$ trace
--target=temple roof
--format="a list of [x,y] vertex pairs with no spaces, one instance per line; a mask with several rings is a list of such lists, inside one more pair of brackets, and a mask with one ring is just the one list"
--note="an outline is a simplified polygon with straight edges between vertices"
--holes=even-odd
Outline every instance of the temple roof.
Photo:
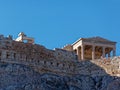
[[116,42],[108,40],[104,38],[98,36],[96,37],[86,38],[82,38],[85,39],[89,40],[92,41],[90,40],[95,41],[100,41],[106,42],[110,42],[114,43],[112,42],[116,43]]
[[95,37],[85,38],[81,38],[77,40],[77,41],[73,43],[73,45],[82,40],[85,41],[90,41],[97,42],[101,42],[112,43],[116,44],[116,42],[108,40],[104,38],[97,36]]

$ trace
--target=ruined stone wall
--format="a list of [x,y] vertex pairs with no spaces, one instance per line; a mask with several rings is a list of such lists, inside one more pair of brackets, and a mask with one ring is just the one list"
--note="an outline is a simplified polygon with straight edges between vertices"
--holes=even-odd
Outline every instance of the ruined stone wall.
[[113,57],[111,58],[104,58],[93,60],[83,61],[76,63],[76,70],[75,68],[76,74],[78,74],[90,75],[99,76],[103,76],[108,74],[112,76],[119,76],[120,78],[120,57]]
[[6,37],[0,36],[0,61],[3,62],[15,63],[22,64],[32,67],[35,70],[41,73],[46,73],[46,72],[50,73],[50,72],[63,75],[73,75],[77,74],[88,75],[104,75],[109,74],[115,76],[120,76],[120,57],[116,57],[108,59],[103,58],[101,59],[85,61],[82,61],[78,62],[76,54],[73,52],[68,51],[61,49],[50,50],[45,48],[45,47],[40,45],[27,43],[13,41],[11,37]]
[[56,48],[54,54],[54,55],[56,58],[56,60],[60,60],[71,61],[77,61],[77,54],[76,56],[75,52],[73,52],[61,49]]
[[107,58],[109,59],[103,58],[96,60],[92,60],[91,62],[97,65],[103,69],[105,70],[105,72],[113,76],[120,76],[120,57],[118,56],[119,57],[115,56],[117,57]]
[[1,45],[0,46],[0,59],[2,62],[6,62],[22,64],[28,65],[32,67],[36,70],[42,72],[51,72],[51,71],[55,73],[64,73],[62,74],[68,73],[72,74],[75,70],[74,69],[75,65],[74,65],[77,60],[76,57],[75,53],[73,52],[68,51],[60,49],[51,50],[47,49],[43,46],[40,45],[27,43],[19,42],[14,41],[14,40],[3,37],[0,41]]
[[63,49],[69,51],[73,51],[73,46],[69,44],[69,45],[64,46]]

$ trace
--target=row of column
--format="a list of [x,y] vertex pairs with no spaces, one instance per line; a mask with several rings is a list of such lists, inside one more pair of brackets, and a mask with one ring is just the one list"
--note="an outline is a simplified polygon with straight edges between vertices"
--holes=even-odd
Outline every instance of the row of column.
[[[81,50],[80,50],[78,46],[77,51],[78,59],[84,60],[85,59],[84,56],[84,49],[85,45],[81,45],[80,48],[81,46]],[[95,58],[95,45],[93,45],[92,48],[92,60],[96,59]],[[105,48],[108,48],[106,47],[102,47],[102,57],[106,57],[105,50]],[[112,52],[113,51],[113,56],[116,56],[116,48],[113,48]],[[111,53],[110,51],[108,54],[108,57],[110,57],[110,53]],[[81,52],[81,55],[80,53]],[[81,57],[81,58],[80,59],[80,57]]]

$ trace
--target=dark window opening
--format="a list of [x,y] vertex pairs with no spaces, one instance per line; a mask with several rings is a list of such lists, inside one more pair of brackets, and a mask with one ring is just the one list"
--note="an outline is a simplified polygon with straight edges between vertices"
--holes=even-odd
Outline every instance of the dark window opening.
[[46,61],[44,61],[44,64],[46,64]]
[[15,60],[16,57],[16,53],[13,54]]
[[53,65],[53,62],[51,62],[51,65]]
[[7,51],[6,57],[7,59],[10,58],[10,55]]
[[59,66],[59,63],[57,63],[57,66]]

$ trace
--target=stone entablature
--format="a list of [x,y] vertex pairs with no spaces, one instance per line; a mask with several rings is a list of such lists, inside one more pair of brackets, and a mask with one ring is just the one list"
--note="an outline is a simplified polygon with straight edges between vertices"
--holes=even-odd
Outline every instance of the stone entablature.
[[92,60],[101,58],[101,57],[105,58],[103,57],[108,57],[115,56],[116,54],[116,42],[110,41],[100,37],[94,37],[90,38],[81,38],[71,45],[68,46],[68,45],[63,48],[64,49],[70,51],[72,51],[72,48],[74,52],[75,51],[78,56],[78,59],[81,60],[89,60],[93,59]]

